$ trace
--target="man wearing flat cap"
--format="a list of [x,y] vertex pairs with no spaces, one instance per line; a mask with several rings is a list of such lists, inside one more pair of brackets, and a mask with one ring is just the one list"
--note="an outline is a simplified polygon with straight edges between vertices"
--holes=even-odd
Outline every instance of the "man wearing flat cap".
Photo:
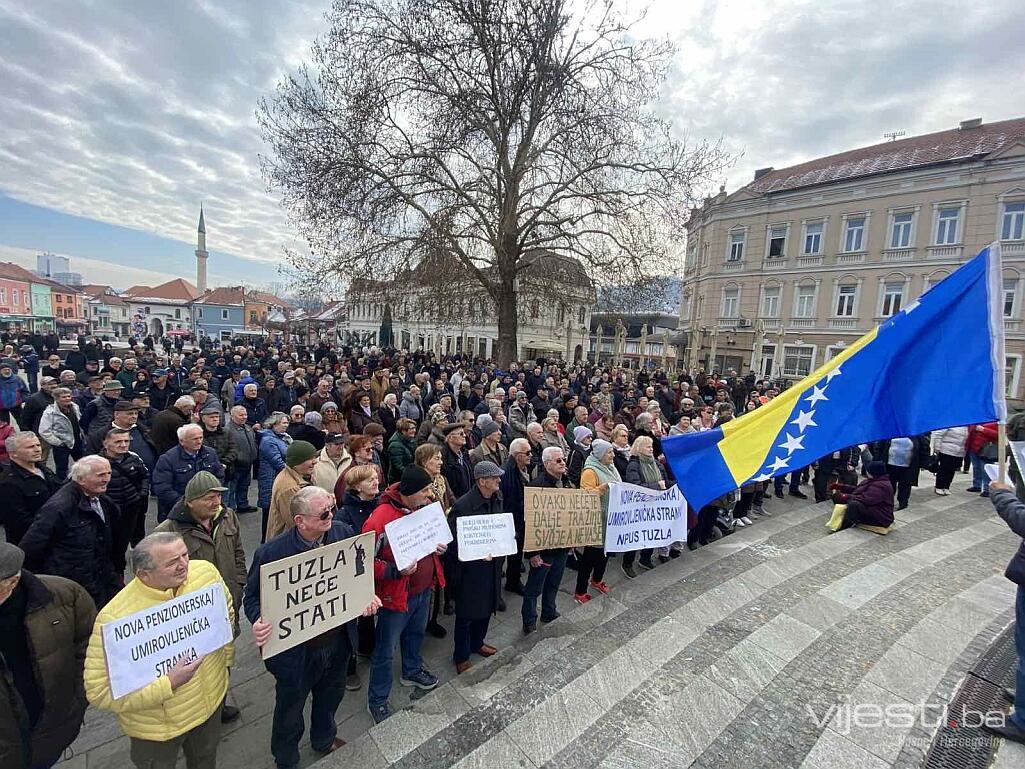
[[82,411],[81,422],[81,429],[88,435],[94,420],[101,424],[109,425],[113,418],[114,410],[124,388],[123,384],[115,379],[109,379],[103,383],[101,395],[88,403]]
[[0,543],[0,766],[12,769],[31,769],[53,765],[78,735],[86,707],[83,679],[84,660],[96,612],[93,602],[86,591],[73,581],[58,576],[36,575],[23,568],[24,553],[11,543]]
[[454,539],[447,553],[448,573],[451,579],[450,589],[455,601],[455,619],[453,660],[458,675],[471,667],[470,653],[488,658],[497,652],[496,648],[485,643],[490,617],[497,611],[504,610],[505,606],[501,596],[503,558],[488,556],[484,560],[460,561],[458,555],[457,521],[460,517],[500,514],[504,512],[500,487],[503,470],[490,460],[481,460],[474,468],[474,486],[454,503],[448,516]]

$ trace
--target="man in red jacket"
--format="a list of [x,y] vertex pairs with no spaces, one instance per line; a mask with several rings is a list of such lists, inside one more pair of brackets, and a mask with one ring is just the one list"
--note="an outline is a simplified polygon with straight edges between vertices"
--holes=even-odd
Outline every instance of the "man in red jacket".
[[971,463],[973,474],[972,486],[967,489],[968,492],[982,492],[981,497],[989,497],[989,479],[985,472],[984,467],[987,463],[994,462],[997,457],[997,446],[998,428],[995,422],[973,425],[969,430],[969,434],[966,446],[967,454]]
[[385,533],[385,525],[429,503],[431,496],[431,478],[425,470],[414,464],[405,468],[399,482],[388,487],[363,527],[363,532],[375,531],[378,545],[374,562],[376,590],[383,604],[378,616],[368,689],[368,709],[377,724],[391,715],[388,700],[392,685],[392,664],[396,642],[401,642],[402,671],[400,684],[428,690],[438,687],[438,678],[425,669],[420,651],[432,603],[433,590],[446,585],[440,557],[447,549],[445,544],[438,544],[436,551],[403,570],[398,569]]

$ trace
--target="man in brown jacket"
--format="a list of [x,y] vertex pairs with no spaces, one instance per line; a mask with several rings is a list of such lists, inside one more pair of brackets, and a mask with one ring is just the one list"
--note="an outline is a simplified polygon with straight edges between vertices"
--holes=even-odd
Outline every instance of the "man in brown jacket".
[[[170,532],[179,534],[187,547],[190,560],[201,560],[209,562],[215,566],[227,588],[234,608],[234,636],[238,637],[240,608],[247,575],[246,561],[238,519],[234,511],[222,505],[223,494],[228,490],[211,472],[201,470],[187,484],[183,496],[170,512],[167,519],[156,528],[154,532]],[[221,716],[222,723],[232,722],[239,717],[239,709],[224,703]]]
[[83,685],[84,659],[96,613],[92,599],[79,584],[58,576],[36,575],[22,568],[24,553],[11,543],[0,543],[0,768],[29,769],[54,764],[79,733],[87,703]]
[[291,501],[300,488],[311,485],[310,479],[318,457],[318,452],[310,442],[295,439],[288,447],[285,460],[287,464],[274,479],[268,517],[267,530],[265,534],[266,541],[293,527],[294,523],[290,510]]

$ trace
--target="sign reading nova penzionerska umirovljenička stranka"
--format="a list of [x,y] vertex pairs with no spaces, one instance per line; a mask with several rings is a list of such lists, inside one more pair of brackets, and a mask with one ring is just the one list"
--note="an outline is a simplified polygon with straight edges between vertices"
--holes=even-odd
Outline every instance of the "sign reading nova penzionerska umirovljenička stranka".
[[372,600],[374,593],[373,565],[375,533],[364,534],[261,565],[260,580],[260,611],[262,619],[272,625],[272,633],[262,649],[262,658],[266,659],[315,637],[361,615]]
[[602,545],[603,537],[601,497],[598,493],[589,490],[531,487],[524,487],[525,552],[535,552],[539,550]]
[[631,551],[644,548],[665,547],[674,542],[687,541],[687,503],[676,485],[661,493],[632,484],[611,483],[605,542],[605,551],[610,553]]
[[112,698],[117,699],[146,686],[167,673],[181,658],[191,661],[218,649],[232,641],[233,635],[228,615],[226,595],[222,583],[217,583],[106,623],[102,627],[103,642],[111,688]]

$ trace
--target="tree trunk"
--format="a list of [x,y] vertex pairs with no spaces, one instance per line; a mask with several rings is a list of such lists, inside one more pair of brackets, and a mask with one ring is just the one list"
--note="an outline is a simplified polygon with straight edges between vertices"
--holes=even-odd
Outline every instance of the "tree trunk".
[[517,330],[518,326],[517,299],[514,289],[514,279],[512,275],[502,275],[498,301],[498,346],[494,356],[498,365],[506,369],[511,362],[518,360],[518,347]]

